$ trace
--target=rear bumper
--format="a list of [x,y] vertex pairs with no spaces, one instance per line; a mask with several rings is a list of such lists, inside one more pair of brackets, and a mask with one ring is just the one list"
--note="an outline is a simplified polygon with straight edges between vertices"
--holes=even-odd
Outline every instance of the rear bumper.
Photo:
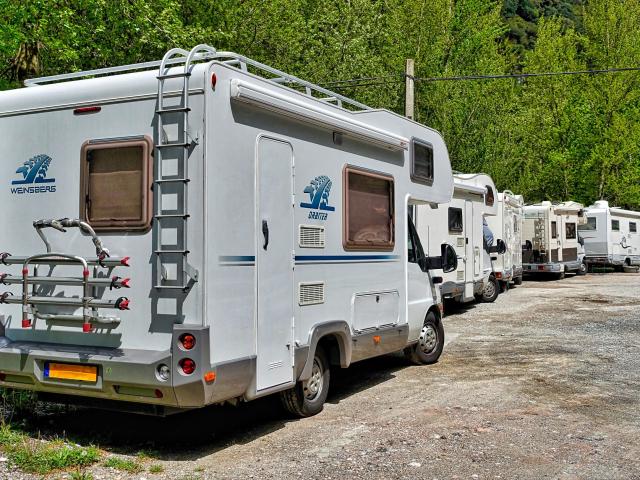
[[[246,358],[211,366],[208,348],[195,349],[188,354],[197,363],[196,371],[189,376],[179,373],[178,362],[183,354],[173,355],[169,350],[163,351],[101,348],[30,342],[13,342],[6,337],[0,335],[0,387],[29,390],[60,395],[145,404],[180,409],[196,408],[243,395],[248,386],[255,368],[255,358]],[[97,366],[98,376],[96,383],[71,380],[52,379],[44,376],[46,362],[71,363]],[[164,382],[157,374],[158,367],[163,364],[170,368],[170,378]],[[215,372],[215,381],[206,382],[203,377],[206,372]]]
[[564,265],[560,263],[545,263],[543,264],[523,264],[523,273],[529,274],[540,273],[560,273],[564,271]]

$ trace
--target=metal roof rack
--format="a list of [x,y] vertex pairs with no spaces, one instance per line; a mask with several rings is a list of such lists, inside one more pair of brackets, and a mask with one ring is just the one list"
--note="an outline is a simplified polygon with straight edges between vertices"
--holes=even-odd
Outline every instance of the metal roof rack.
[[[216,60],[245,72],[256,74],[275,84],[282,85],[295,89],[302,89],[302,93],[326,103],[350,110],[371,110],[371,107],[334,92],[241,55],[231,52],[219,52],[211,47],[205,46],[211,50],[201,53],[196,53],[192,57],[191,62],[212,61]],[[28,87],[35,87],[65,81],[127,73],[139,71],[159,69],[163,61],[155,61],[90,70],[24,80],[24,85]],[[179,56],[166,61],[164,65],[184,64],[187,56]],[[195,48],[204,47],[201,45]]]

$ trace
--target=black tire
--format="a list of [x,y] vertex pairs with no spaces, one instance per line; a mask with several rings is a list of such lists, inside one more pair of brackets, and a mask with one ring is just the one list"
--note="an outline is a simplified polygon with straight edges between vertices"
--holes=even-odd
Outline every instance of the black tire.
[[500,285],[498,280],[492,275],[491,275],[487,284],[484,289],[482,294],[481,301],[485,303],[490,303],[494,302],[497,298],[500,292]]
[[566,274],[564,271],[560,273],[557,273],[555,277],[557,280],[561,280],[565,279]]
[[443,351],[445,336],[444,329],[441,321],[436,316],[431,310],[427,315],[425,319],[418,343],[408,348],[405,352],[408,359],[413,363],[417,365],[426,365],[436,363],[439,359]]
[[580,266],[580,267],[576,273],[581,276],[586,275],[588,271],[588,268],[585,262],[582,262]]
[[500,292],[498,293],[506,293],[509,289],[510,287],[509,282],[505,281],[501,281],[499,282],[500,288]]
[[[280,393],[281,402],[286,410],[293,415],[302,418],[313,416],[321,412],[327,397],[329,389],[330,377],[330,367],[324,350],[318,346],[314,355],[311,379],[304,381],[299,381],[295,387]],[[310,388],[319,383],[317,391],[309,391],[316,389]]]
[[518,286],[522,285],[523,281],[523,277],[521,276],[514,278],[514,283],[517,287]]

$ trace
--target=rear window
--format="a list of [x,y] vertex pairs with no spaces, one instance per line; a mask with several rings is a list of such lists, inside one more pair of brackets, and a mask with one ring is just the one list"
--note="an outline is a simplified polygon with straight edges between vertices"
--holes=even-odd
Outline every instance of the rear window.
[[566,238],[569,239],[575,239],[576,237],[577,230],[576,229],[576,223],[567,223],[566,226]]
[[415,182],[428,185],[432,185],[434,177],[434,162],[433,147],[430,143],[414,139],[412,143],[411,179]]
[[629,229],[631,233],[636,233],[637,231],[637,224],[634,222],[630,222],[629,225]]
[[552,221],[551,224],[551,238],[553,239],[557,238],[557,223],[556,221]]
[[463,229],[463,224],[462,209],[453,207],[449,207],[448,212],[448,223],[450,232],[458,233],[462,233]]
[[592,230],[590,231],[596,230],[597,225],[597,221],[595,217],[588,217],[586,223],[578,226],[578,230],[583,231],[587,231]]
[[344,183],[345,193],[344,238],[343,242],[346,249],[353,250],[391,250],[394,246],[394,228],[393,193],[394,185],[393,178],[386,175],[360,170],[348,166],[345,170],[345,179]]
[[611,223],[611,227],[613,231],[619,231],[620,229],[620,224],[619,220],[612,220]]
[[152,212],[152,161],[151,157],[152,147],[151,140],[146,137],[137,137],[133,139],[96,140],[87,142],[83,145],[81,153],[81,218],[86,221],[97,231],[133,231],[146,230],[151,226]]
[[487,190],[485,196],[485,204],[488,206],[493,206],[495,201],[493,188],[487,185],[486,188]]

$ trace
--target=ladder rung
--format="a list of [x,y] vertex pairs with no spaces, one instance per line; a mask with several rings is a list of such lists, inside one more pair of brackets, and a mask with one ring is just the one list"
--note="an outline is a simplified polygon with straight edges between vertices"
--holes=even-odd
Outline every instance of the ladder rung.
[[162,75],[158,75],[156,78],[159,80],[163,80],[172,78],[189,77],[191,76],[191,72],[179,72],[181,73],[166,74]]
[[159,214],[154,216],[154,218],[158,219],[169,218],[183,218],[185,219],[190,217],[190,215],[188,214]]
[[159,255],[166,254],[181,254],[185,255],[191,252],[188,250],[155,250],[154,253]]
[[172,286],[174,285],[155,285],[154,288],[157,289],[177,290],[186,290],[187,288],[187,286],[182,286],[178,285]]
[[185,148],[190,146],[192,144],[189,142],[178,142],[174,143],[158,144],[157,143],[156,148],[162,149],[160,148],[170,148],[181,147]]
[[173,113],[180,112],[188,112],[192,110],[188,107],[168,107],[170,108],[165,108],[157,110],[156,111],[157,114]]
[[156,180],[153,182],[157,184],[168,183],[189,183],[191,179],[185,178],[179,178],[177,179],[162,179]]

